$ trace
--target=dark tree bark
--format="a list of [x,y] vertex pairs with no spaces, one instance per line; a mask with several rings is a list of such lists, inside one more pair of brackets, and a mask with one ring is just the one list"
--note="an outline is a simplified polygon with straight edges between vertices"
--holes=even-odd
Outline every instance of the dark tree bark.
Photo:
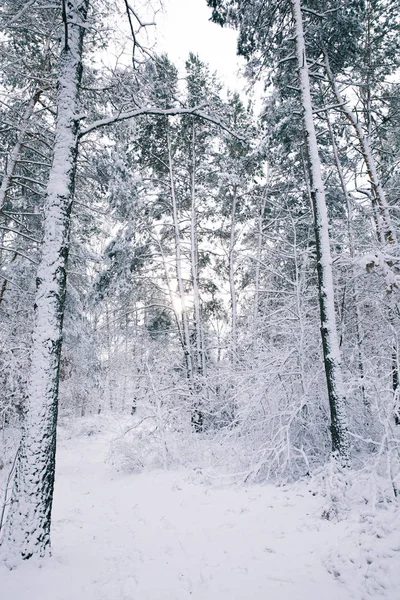
[[313,117],[310,85],[300,0],[291,0],[293,17],[295,29],[296,51],[304,125],[307,146],[311,197],[313,206],[317,255],[317,263],[322,344],[331,419],[332,448],[334,455],[338,456],[340,463],[346,467],[349,463],[349,444],[346,407],[346,400],[342,373],[340,347],[337,332],[334,299],[334,289],[332,269],[332,261],[330,249],[329,226],[324,186],[322,178],[321,166]]
[[74,193],[79,131],[79,94],[82,71],[82,50],[89,0],[64,0],[63,5],[63,16],[65,37],[60,56],[59,70],[57,115],[54,152],[47,190],[44,215],[44,235],[41,260],[38,268],[35,304],[35,322],[32,341],[31,362],[21,439],[15,471],[11,501],[2,535],[2,552],[8,565],[12,567],[33,556],[43,557],[49,553],[51,516],[54,484],[59,372],[66,284],[66,273],[69,245],[70,215]]

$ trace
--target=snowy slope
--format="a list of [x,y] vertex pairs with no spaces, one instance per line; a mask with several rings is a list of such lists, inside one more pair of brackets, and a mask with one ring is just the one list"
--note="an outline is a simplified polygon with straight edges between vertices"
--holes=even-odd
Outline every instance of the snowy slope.
[[195,483],[189,472],[160,471],[130,475],[116,473],[105,461],[108,451],[107,437],[103,435],[62,439],[59,446],[53,528],[53,558],[38,569],[31,563],[11,572],[0,566],[0,600],[214,600],[338,600],[382,598],[396,600],[400,598],[400,532],[398,513],[388,510],[362,514],[355,508],[347,520],[334,523],[321,518],[324,498],[310,493],[305,482],[289,488],[277,488],[272,485],[218,489]]

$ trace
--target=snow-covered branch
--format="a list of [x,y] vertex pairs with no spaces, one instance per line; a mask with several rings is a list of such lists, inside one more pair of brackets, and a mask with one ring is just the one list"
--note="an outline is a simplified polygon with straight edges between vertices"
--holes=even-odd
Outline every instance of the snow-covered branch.
[[79,134],[80,139],[89,133],[100,128],[114,124],[123,121],[146,115],[159,116],[196,116],[219,127],[237,139],[244,142],[247,139],[231,129],[217,117],[211,114],[205,113],[202,106],[190,108],[179,108],[163,109],[155,107],[146,107],[124,112],[120,112],[107,118],[102,119],[95,121],[82,129]]

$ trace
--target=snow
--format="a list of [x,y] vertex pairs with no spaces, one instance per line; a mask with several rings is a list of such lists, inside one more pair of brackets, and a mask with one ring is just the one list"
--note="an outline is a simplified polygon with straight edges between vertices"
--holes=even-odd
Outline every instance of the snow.
[[66,266],[69,246],[70,208],[73,199],[77,149],[78,145],[76,118],[81,74],[81,59],[84,30],[81,25],[85,21],[89,0],[73,0],[67,4],[65,17],[68,21],[67,36],[60,58],[57,101],[57,118],[53,157],[46,194],[44,228],[41,258],[36,275],[37,285],[35,300],[35,323],[33,331],[31,349],[31,361],[28,379],[21,443],[15,469],[14,484],[8,518],[4,526],[1,554],[6,553],[9,564],[18,564],[22,557],[28,557],[36,553],[45,554],[49,545],[49,512],[51,508],[54,469],[55,425],[57,409],[59,357],[62,338],[62,322],[65,293]]
[[343,379],[341,363],[341,352],[337,333],[333,278],[328,215],[315,127],[314,123],[309,71],[308,67],[301,6],[300,0],[291,0],[295,34],[297,62],[307,148],[310,166],[309,171],[310,182],[313,198],[313,207],[315,215],[316,242],[318,257],[318,279],[321,321],[321,330],[331,415],[331,425],[333,449],[337,453],[344,467],[349,464],[349,452],[348,421],[345,389]]
[[202,483],[193,471],[152,471],[140,474],[118,473],[109,462],[109,442],[117,431],[68,437],[65,433],[60,436],[52,533],[53,557],[43,561],[40,568],[29,560],[13,572],[0,566],[1,600],[186,600],[190,598],[201,600],[341,600],[398,599],[400,580],[400,512],[390,505],[373,511],[367,506],[354,506],[345,519],[335,522],[321,518],[327,500],[308,481],[289,486],[211,487]]

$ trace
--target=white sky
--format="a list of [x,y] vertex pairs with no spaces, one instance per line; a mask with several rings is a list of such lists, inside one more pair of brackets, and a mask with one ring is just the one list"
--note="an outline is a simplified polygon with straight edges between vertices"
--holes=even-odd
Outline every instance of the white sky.
[[237,32],[230,29],[221,28],[220,26],[210,22],[211,10],[207,5],[206,0],[162,0],[165,9],[164,13],[159,12],[156,18],[157,28],[157,48],[166,52],[174,63],[181,67],[188,56],[189,52],[193,52],[199,55],[200,59],[209,64],[212,71],[217,71],[222,81],[232,90],[242,90],[245,83],[237,74],[239,67],[243,67],[245,63],[244,59],[236,56]]

